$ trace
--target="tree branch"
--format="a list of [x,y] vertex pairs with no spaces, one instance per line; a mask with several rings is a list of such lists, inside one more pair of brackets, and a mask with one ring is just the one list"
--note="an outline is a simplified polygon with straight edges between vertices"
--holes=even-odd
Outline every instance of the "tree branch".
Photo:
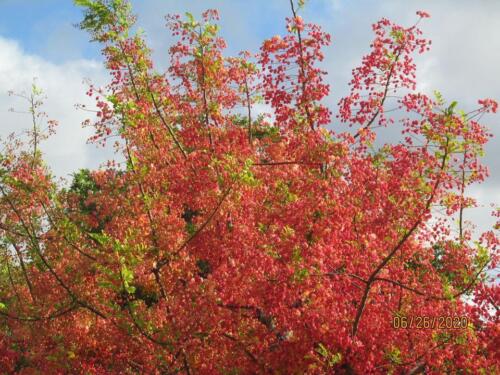
[[422,215],[428,210],[433,200],[441,181],[441,174],[445,168],[448,152],[449,138],[446,136],[446,143],[444,147],[444,152],[439,170],[439,174],[433,187],[431,195],[426,203],[424,211],[411,227],[404,235],[388,255],[384,258],[370,275],[367,281],[359,306],[358,306],[352,329],[352,337],[355,337],[357,332],[360,320],[365,307],[369,292],[375,279],[378,274],[406,242],[418,227],[422,223],[423,219]]

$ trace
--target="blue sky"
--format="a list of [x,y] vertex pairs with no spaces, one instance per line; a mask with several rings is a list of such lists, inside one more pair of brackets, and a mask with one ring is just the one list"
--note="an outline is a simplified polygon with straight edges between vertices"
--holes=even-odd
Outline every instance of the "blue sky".
[[[326,50],[325,68],[329,73],[332,92],[328,102],[335,112],[335,104],[346,92],[351,70],[368,51],[372,35],[370,25],[384,16],[408,26],[415,21],[415,11],[422,9],[431,12],[432,18],[420,24],[426,36],[433,40],[432,51],[418,59],[419,90],[429,93],[436,89],[440,90],[449,101],[457,100],[463,109],[472,109],[479,98],[490,97],[500,100],[500,1],[490,0],[356,0],[309,0],[302,16],[307,20],[318,23],[333,36],[333,45]],[[47,95],[45,111],[61,123],[57,136],[46,144],[47,159],[58,176],[66,176],[80,167],[95,167],[113,154],[111,150],[97,150],[83,141],[90,133],[90,129],[81,129],[80,124],[89,115],[74,110],[75,103],[93,104],[85,97],[86,85],[82,82],[85,77],[100,85],[105,84],[107,77],[97,45],[89,43],[87,35],[73,26],[81,20],[81,11],[73,5],[71,0],[0,0],[0,137],[28,125],[27,119],[7,111],[11,107],[22,108],[24,104],[6,96],[7,90],[14,89],[18,91],[29,89],[33,77],[38,77],[38,82]],[[138,24],[144,28],[158,66],[165,68],[168,62],[167,49],[172,40],[165,27],[164,14],[191,12],[196,16],[205,8],[216,8],[220,10],[222,34],[228,42],[228,53],[233,54],[245,49],[256,51],[262,39],[284,32],[284,17],[290,15],[289,0],[131,0],[138,17]],[[484,207],[470,212],[470,218],[484,226],[492,222],[487,217],[489,202],[500,203],[500,137],[499,116],[484,119],[497,136],[488,146],[485,162],[489,165],[492,175],[488,182],[471,190]]]
[[[96,58],[99,53],[97,46],[88,45],[86,35],[72,26],[79,21],[82,12],[72,4],[72,0],[0,0],[0,36],[18,41],[28,53],[40,55],[50,60],[57,61],[61,59],[88,58]],[[55,48],[56,45],[65,48]]]
[[[81,18],[81,11],[73,5],[72,0],[0,0],[0,35],[20,42],[25,50],[30,53],[40,54],[49,59],[53,60],[81,58],[97,58],[99,54],[97,46],[87,44],[87,35],[73,27]],[[252,27],[252,36],[259,40],[282,31],[283,27],[283,18],[287,15],[289,10],[287,0],[283,0],[281,5],[274,1],[262,1],[259,6],[249,6],[247,0],[213,1],[203,1],[199,0],[183,1],[170,0],[158,1],[140,1],[133,1],[135,11],[139,13],[140,21],[144,27],[152,29],[154,33],[159,32],[158,27],[162,28],[164,23],[163,15],[170,13],[182,13],[189,11],[196,13],[208,7],[215,8],[221,8],[223,17],[222,24],[232,25],[230,18],[234,18],[236,13],[240,14],[237,21],[245,23],[242,28],[246,32]],[[314,0],[307,12],[322,14],[327,6],[327,2]],[[232,33],[224,31],[229,42],[239,40],[231,37]],[[255,42],[247,47],[257,47]],[[64,45],[64,50],[54,48]]]

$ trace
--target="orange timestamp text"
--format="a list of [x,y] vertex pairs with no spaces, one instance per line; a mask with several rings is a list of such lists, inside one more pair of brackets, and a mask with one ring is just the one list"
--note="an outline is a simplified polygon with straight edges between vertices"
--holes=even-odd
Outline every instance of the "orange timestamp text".
[[466,329],[469,324],[469,319],[465,316],[403,316],[395,315],[392,320],[392,327],[395,329]]

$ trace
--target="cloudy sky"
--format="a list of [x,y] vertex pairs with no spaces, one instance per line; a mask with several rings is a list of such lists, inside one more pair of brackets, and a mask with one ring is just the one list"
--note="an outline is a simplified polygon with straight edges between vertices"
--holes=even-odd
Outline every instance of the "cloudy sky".
[[[427,93],[437,89],[450,101],[456,100],[464,110],[473,109],[478,99],[488,97],[500,100],[500,1],[494,0],[377,0],[310,0],[302,14],[306,20],[318,23],[333,36],[333,44],[326,51],[325,67],[329,73],[332,94],[328,101],[335,112],[335,104],[346,92],[351,70],[368,50],[372,35],[370,25],[383,16],[404,25],[414,24],[416,10],[427,10],[433,17],[420,24],[426,36],[434,41],[431,51],[418,59],[419,89]],[[44,146],[48,160],[57,176],[67,176],[81,167],[95,167],[112,155],[112,151],[100,150],[85,142],[90,130],[81,128],[81,123],[89,114],[75,109],[75,104],[91,104],[85,95],[87,86],[83,82],[87,77],[100,86],[106,82],[107,77],[97,45],[88,43],[87,35],[73,26],[80,21],[81,11],[73,6],[71,0],[0,0],[0,137],[13,131],[17,132],[30,125],[26,115],[8,112],[8,108],[25,109],[25,103],[6,94],[8,90],[29,90],[34,77],[47,96],[44,109],[53,118],[60,121],[59,133]],[[228,54],[234,54],[241,50],[256,51],[263,39],[284,32],[284,18],[290,14],[289,0],[132,0],[139,24],[145,30],[158,67],[167,67],[167,49],[172,40],[165,28],[164,14],[190,12],[197,16],[205,8],[218,8],[221,14],[222,34],[228,42]],[[469,210],[468,218],[484,228],[491,224],[489,203],[500,203],[500,116],[490,116],[484,120],[496,136],[487,147],[487,156],[484,161],[490,167],[491,177],[486,183],[470,189],[470,193],[479,199],[482,207]]]

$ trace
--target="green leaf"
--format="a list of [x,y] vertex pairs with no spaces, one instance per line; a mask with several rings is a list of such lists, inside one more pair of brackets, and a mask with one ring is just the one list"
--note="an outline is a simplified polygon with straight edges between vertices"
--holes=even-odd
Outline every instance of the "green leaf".
[[106,234],[102,233],[88,233],[89,236],[97,242],[102,245],[104,245],[108,243],[110,239]]
[[401,364],[402,362],[401,357],[401,353],[400,349],[394,346],[386,353],[387,360],[388,358],[392,363],[397,364]]
[[329,364],[331,368],[332,367],[337,364],[341,362],[342,360],[342,353],[338,352],[339,353],[332,354],[329,360]]
[[74,0],[74,4],[78,6],[87,7],[89,7],[93,5],[93,1],[91,0]]
[[332,367],[341,362],[343,357],[342,358],[342,353],[338,352],[336,353],[332,353],[321,343],[319,343],[317,349],[316,347],[316,352],[323,357],[324,361],[328,364],[329,367]]
[[434,95],[436,99],[438,105],[442,105],[444,104],[444,100],[442,95],[439,91],[435,90],[434,93]]
[[195,19],[193,15],[191,14],[193,13],[187,12],[185,14],[187,18],[190,23],[194,23],[195,21]]
[[191,222],[187,223],[186,224],[185,229],[189,236],[193,236],[196,232],[197,229],[195,224]]
[[127,292],[127,293],[132,294],[134,293],[136,289],[132,284],[134,277],[134,275],[132,271],[126,267],[124,257],[120,258],[120,263],[122,264],[121,271],[124,287]]
[[302,261],[301,250],[299,246],[295,246],[293,250],[292,257],[292,261],[296,263],[298,263]]
[[296,269],[293,276],[293,281],[300,283],[306,279],[309,275],[309,273],[308,269],[304,268],[298,268],[300,269]]
[[323,357],[327,357],[329,352],[327,348],[321,343],[319,343],[318,346],[317,350],[316,348],[317,353],[323,356]]

